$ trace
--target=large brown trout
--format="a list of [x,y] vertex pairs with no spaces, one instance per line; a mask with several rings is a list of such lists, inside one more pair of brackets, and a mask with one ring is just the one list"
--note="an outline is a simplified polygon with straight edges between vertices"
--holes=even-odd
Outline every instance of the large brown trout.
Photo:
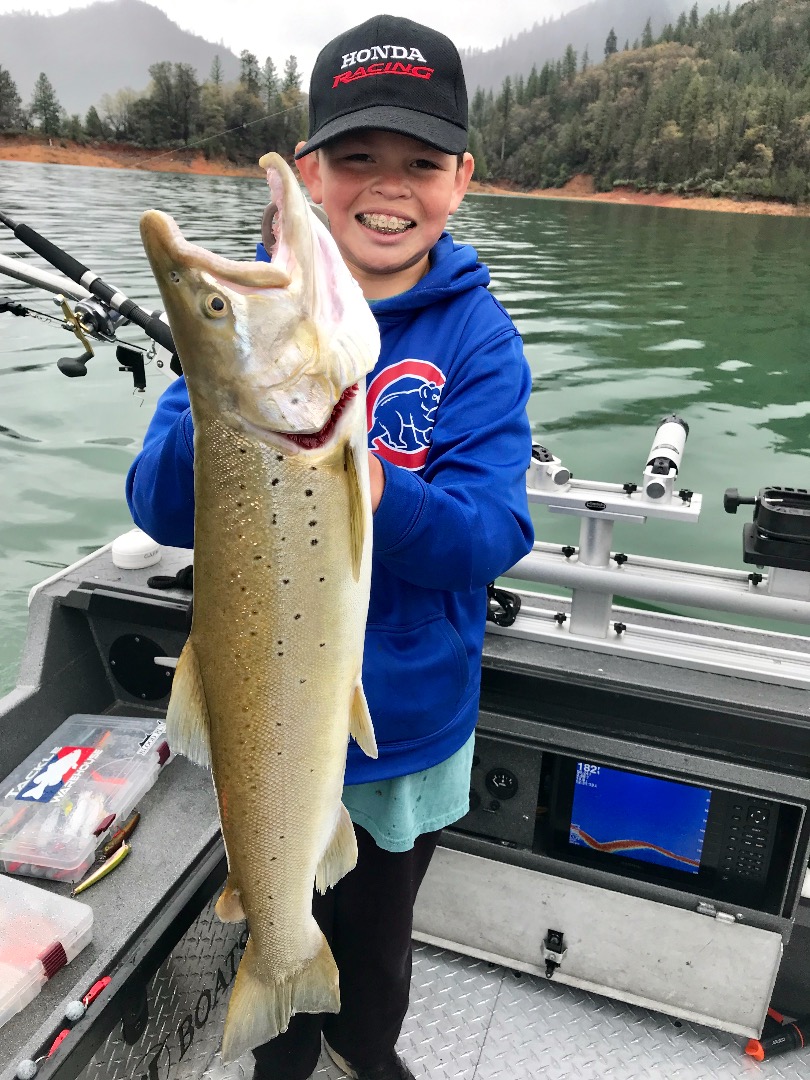
[[360,680],[370,578],[371,513],[368,482],[364,379],[380,352],[377,325],[326,229],[313,214],[288,166],[271,153],[262,159],[277,209],[272,263],[233,263],[185,241],[172,219],[152,209],[142,216],[141,232],[186,376],[194,425],[195,552],[193,627],[176,669],[166,724],[172,749],[212,768],[230,873],[216,910],[222,921],[248,920],[249,940],[235,982],[224,1030],[222,1056],[227,1062],[285,1030],[293,1012],[339,1011],[338,972],[329,946],[312,916],[313,883],[322,892],[355,866],[357,851],[353,827],[340,798],[349,736],[376,757],[375,739]]

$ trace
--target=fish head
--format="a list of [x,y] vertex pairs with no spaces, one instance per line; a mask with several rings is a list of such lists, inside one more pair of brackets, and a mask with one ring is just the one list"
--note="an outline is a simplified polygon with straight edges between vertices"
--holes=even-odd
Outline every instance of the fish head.
[[141,218],[141,237],[162,297],[186,378],[195,421],[203,408],[230,427],[291,450],[313,448],[329,440],[335,428],[335,418],[379,357],[379,330],[360,289],[343,262],[328,230],[312,211],[288,165],[275,153],[262,158],[276,209],[272,262],[234,262],[187,241],[171,217],[150,209]]

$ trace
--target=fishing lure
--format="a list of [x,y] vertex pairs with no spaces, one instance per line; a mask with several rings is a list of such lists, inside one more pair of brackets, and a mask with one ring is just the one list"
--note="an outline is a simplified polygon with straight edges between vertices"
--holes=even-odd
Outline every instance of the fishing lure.
[[117,830],[106,844],[102,847],[101,858],[103,862],[116,852],[123,842],[128,840],[137,827],[140,821],[140,814],[136,810],[121,828]]
[[88,888],[95,884],[117,867],[129,853],[131,849],[131,845],[124,842],[101,866],[90,874],[77,885],[71,892],[71,896],[75,897]]

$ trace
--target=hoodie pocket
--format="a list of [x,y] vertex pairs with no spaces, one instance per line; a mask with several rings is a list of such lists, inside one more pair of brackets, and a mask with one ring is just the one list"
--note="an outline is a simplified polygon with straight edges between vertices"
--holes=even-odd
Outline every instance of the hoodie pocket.
[[446,726],[457,712],[469,680],[469,665],[465,648],[459,634],[442,613],[415,624],[400,627],[367,625],[363,666],[363,683],[378,742],[386,744],[413,742],[428,738]]

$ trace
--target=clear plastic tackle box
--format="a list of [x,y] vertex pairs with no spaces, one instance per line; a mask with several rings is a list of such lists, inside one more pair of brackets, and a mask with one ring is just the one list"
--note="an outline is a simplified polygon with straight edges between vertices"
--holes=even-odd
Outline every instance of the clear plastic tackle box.
[[165,736],[165,723],[154,718],[77,714],[70,717],[0,784],[0,870],[12,874],[74,882],[81,878],[94,861],[97,846],[121,823],[153,783],[171,755]]
[[87,904],[59,896],[43,888],[0,874],[0,1026],[37,996],[45,983],[76,956],[92,940],[93,912]]

